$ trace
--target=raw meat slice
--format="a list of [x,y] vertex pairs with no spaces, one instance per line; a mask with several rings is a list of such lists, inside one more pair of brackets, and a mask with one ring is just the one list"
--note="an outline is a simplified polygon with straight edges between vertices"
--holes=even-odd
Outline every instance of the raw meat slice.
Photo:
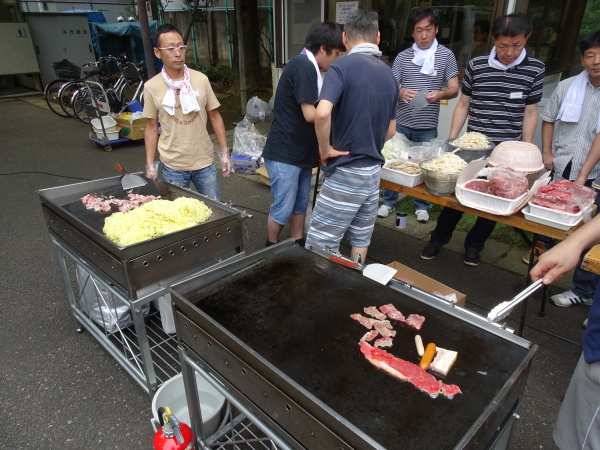
[[436,398],[440,393],[449,398],[456,394],[461,392],[460,387],[453,385],[447,385],[439,381],[432,375],[422,369],[417,365],[393,356],[385,351],[374,347],[365,342],[360,342],[360,350],[370,363],[391,375],[403,381],[408,381],[418,389],[429,394],[432,398]]
[[473,180],[467,183],[463,186],[467,189],[487,194],[494,195],[493,187],[489,181],[485,180]]
[[569,213],[577,213],[583,208],[584,209],[590,206],[593,202],[596,196],[596,190],[578,185],[570,181],[562,180],[539,188],[536,194],[531,201],[534,204],[552,209]]
[[360,341],[366,341],[368,342],[372,340],[379,335],[379,332],[375,330],[371,330],[364,334]]
[[385,328],[392,329],[393,327],[389,320],[381,320],[373,319],[373,326],[380,326]]
[[374,344],[374,347],[380,348],[383,347],[390,347],[394,344],[393,343],[392,339],[388,337],[384,337],[384,338],[377,339]]
[[418,330],[420,330],[425,320],[425,317],[417,314],[410,314],[406,320],[405,323],[409,325]]
[[372,306],[364,308],[364,312],[369,315],[376,319],[381,320],[386,320],[387,316],[381,312],[375,307]]
[[390,319],[402,322],[406,321],[404,316],[401,312],[397,310],[393,304],[387,304],[389,305],[384,305],[379,308],[382,313],[386,314],[386,316]]
[[403,314],[395,308],[394,304],[387,304],[389,305],[384,305],[379,308],[382,312],[386,314],[389,319],[395,320],[406,324],[418,330],[421,328],[425,320],[425,317],[416,314],[412,314],[405,318]]
[[360,314],[352,314],[350,317],[357,321],[362,325],[369,329],[372,329],[374,324],[374,319],[368,318],[365,317]]
[[528,180],[524,175],[507,168],[493,170],[489,178],[490,182],[493,187],[494,195],[502,198],[511,199],[516,199],[528,191]]
[[380,325],[374,324],[374,329],[385,338],[389,337],[393,337],[396,335],[396,331],[392,329]]

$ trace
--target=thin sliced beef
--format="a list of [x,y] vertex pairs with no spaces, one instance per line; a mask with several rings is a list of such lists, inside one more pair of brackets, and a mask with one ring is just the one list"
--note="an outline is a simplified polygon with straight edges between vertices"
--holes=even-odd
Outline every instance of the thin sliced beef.
[[491,195],[494,195],[493,185],[487,180],[473,180],[467,183],[463,186],[467,189]]
[[529,187],[527,178],[522,174],[516,172],[511,169],[498,169],[493,171],[488,178],[493,188],[494,195],[502,198],[511,199],[515,199],[527,192]]

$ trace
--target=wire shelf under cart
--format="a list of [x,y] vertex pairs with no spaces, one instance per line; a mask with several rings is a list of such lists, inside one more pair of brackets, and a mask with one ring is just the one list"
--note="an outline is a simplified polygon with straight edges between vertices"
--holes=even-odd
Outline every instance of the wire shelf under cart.
[[[177,351],[177,343],[175,335],[169,335],[163,331],[159,311],[151,311],[150,302],[164,293],[162,288],[136,301],[129,300],[124,293],[84,260],[80,258],[53,236],[52,240],[62,279],[78,331],[88,331],[150,396],[165,382],[181,372]],[[89,298],[83,298],[82,294],[90,285],[98,295],[97,305],[93,305]],[[82,284],[77,281],[77,270],[80,266],[90,277]],[[124,308],[132,316],[130,321],[122,319]]]

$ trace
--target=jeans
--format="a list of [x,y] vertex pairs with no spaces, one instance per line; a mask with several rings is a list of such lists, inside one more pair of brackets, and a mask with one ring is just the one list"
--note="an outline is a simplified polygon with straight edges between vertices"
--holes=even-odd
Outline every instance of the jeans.
[[[417,129],[405,127],[398,125],[396,127],[397,132],[403,134],[410,142],[427,142],[438,137],[437,128],[427,129]],[[399,197],[399,193],[391,190],[384,189],[383,198],[383,204],[393,209],[395,209]],[[414,198],[415,210],[429,210],[431,207],[431,203],[424,200]]]
[[190,182],[192,182],[199,193],[213,199],[220,200],[220,195],[216,169],[214,164],[201,169],[190,171],[181,171],[172,169],[162,163],[162,175],[163,181],[167,182],[186,189],[190,188]]
[[310,187],[312,175],[312,170],[281,162],[265,159],[265,164],[271,183],[271,193],[274,200],[270,208],[269,215],[271,219],[280,225],[286,225],[289,221],[290,215],[305,214],[306,212],[310,195]]
[[[439,215],[436,227],[432,233],[430,243],[439,248],[449,242],[452,236],[453,232],[462,216],[464,212],[444,207]],[[478,253],[482,251],[486,241],[491,234],[496,224],[495,221],[478,217],[474,226],[468,233],[464,243],[465,250],[470,250]]]

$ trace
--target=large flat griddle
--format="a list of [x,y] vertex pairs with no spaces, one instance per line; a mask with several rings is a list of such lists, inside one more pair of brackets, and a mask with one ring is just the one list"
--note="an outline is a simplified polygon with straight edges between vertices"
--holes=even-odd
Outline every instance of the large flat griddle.
[[[234,273],[213,274],[214,281],[207,285],[193,279],[174,286],[178,333],[181,342],[227,379],[228,368],[222,365],[222,354],[214,353],[216,341],[294,401],[328,430],[325,434],[335,434],[351,448],[431,448],[478,447],[496,431],[488,429],[494,416],[499,425],[514,407],[523,388],[530,360],[535,350],[528,342],[511,336],[480,320],[474,321],[445,305],[421,301],[367,279],[355,271],[337,265],[320,256],[294,245],[272,254]],[[349,317],[354,313],[363,313],[363,307],[384,305],[392,302],[405,315],[416,313],[427,317],[420,332],[400,323],[393,326],[397,333],[389,353],[417,364],[419,360],[414,343],[415,334],[420,334],[425,344],[432,341],[444,348],[459,351],[458,359],[444,382],[460,386],[464,393],[451,400],[441,397],[433,399],[408,383],[402,382],[375,368],[360,354],[358,342],[367,329]],[[286,422],[283,414],[260,395],[255,387],[243,386],[236,379],[231,383],[272,417],[276,416],[279,426],[305,446],[309,432],[297,417]],[[198,335],[198,329],[203,330],[212,342],[208,347]],[[189,331],[190,321],[196,325],[192,336]]]
[[[121,188],[121,176],[46,189],[38,191],[48,227],[51,233],[125,289],[130,298],[136,299],[143,288],[152,289],[167,280],[174,280],[179,274],[190,273],[218,259],[243,251],[241,231],[241,214],[236,210],[224,204],[191,191],[166,183],[150,180],[145,186],[126,191]],[[203,201],[212,212],[211,217],[205,222],[192,227],[125,247],[120,247],[105,237],[103,231],[105,219],[118,210],[114,208],[109,214],[86,209],[80,198],[89,195],[127,199],[130,193],[159,196],[166,200],[174,200],[180,197],[190,197]]]

